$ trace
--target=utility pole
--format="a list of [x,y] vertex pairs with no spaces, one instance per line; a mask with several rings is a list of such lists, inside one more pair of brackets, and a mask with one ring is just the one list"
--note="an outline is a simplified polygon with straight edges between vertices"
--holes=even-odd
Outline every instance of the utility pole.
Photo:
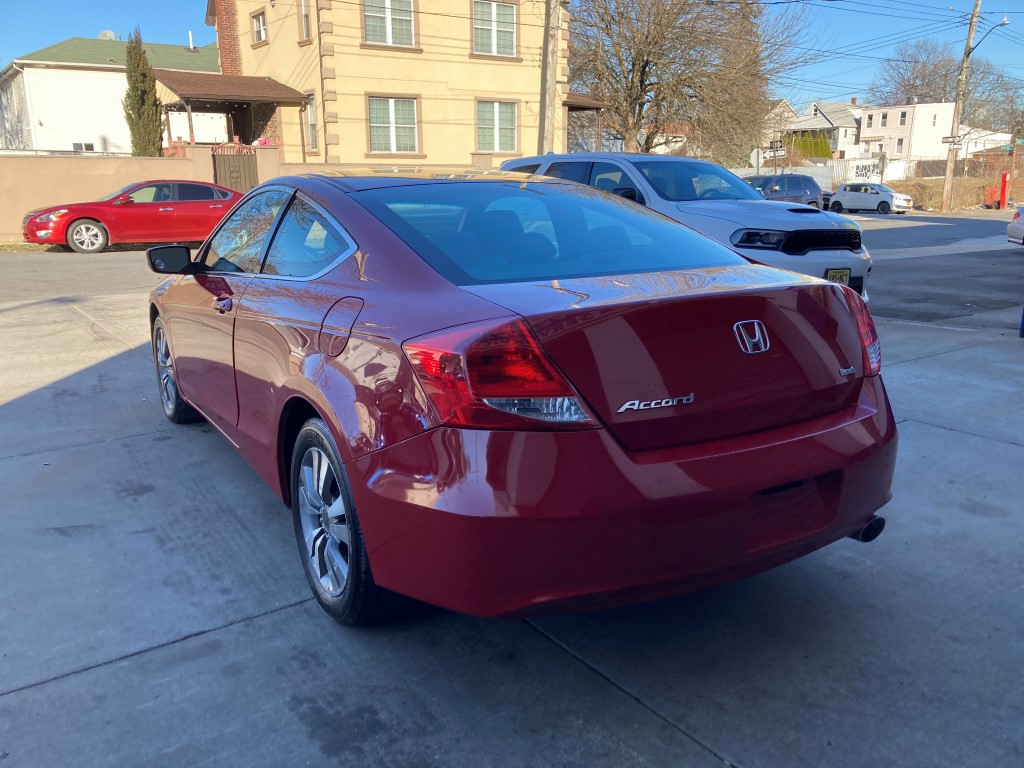
[[538,133],[538,155],[554,151],[554,128],[557,105],[557,79],[558,75],[561,27],[561,0],[545,0],[545,31],[543,44],[540,101],[540,123]]
[[[971,14],[967,38],[958,76],[952,126],[950,136],[959,138],[966,80],[969,64],[969,58],[974,49],[973,40],[980,12],[981,0],[976,0]],[[947,213],[951,205],[953,179],[956,159],[959,151],[955,142],[950,144],[947,158],[942,199],[940,210]]]

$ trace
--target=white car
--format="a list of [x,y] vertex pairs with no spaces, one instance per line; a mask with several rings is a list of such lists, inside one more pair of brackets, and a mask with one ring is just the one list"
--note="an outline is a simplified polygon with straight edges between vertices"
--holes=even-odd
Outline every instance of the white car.
[[910,196],[897,192],[882,184],[857,182],[844,185],[831,196],[830,209],[834,212],[876,211],[881,214],[887,214],[891,212],[904,213],[913,209],[913,202]]
[[1007,236],[1008,242],[1024,246],[1024,222],[1021,218],[1021,209],[1019,206],[1015,211],[1011,221],[1007,228]]
[[550,154],[505,161],[501,170],[539,174],[587,184],[642,204],[732,248],[753,261],[849,285],[867,299],[866,281],[873,262],[861,239],[861,229],[854,221],[806,205],[765,200],[763,196],[737,176],[714,163],[688,158],[647,154],[613,153],[583,153],[579,154]]

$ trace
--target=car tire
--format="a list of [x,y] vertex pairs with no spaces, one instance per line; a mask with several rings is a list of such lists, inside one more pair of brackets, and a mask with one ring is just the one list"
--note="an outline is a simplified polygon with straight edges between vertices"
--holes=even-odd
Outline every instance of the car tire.
[[321,418],[312,418],[303,425],[294,443],[291,464],[293,526],[305,573],[315,598],[323,610],[338,623],[355,626],[374,623],[390,615],[398,603],[398,596],[377,586],[374,581],[347,477],[328,427]]
[[158,316],[154,321],[151,334],[154,362],[156,367],[158,388],[161,403],[165,416],[171,421],[178,424],[195,423],[203,418],[194,408],[181,398],[174,374],[174,364],[165,326]]
[[72,224],[67,233],[67,245],[75,251],[81,254],[92,254],[102,252],[108,244],[108,236],[104,226],[97,221],[89,219],[81,219]]
[[888,202],[883,200],[878,204],[877,208],[877,212],[880,214],[885,215],[889,214],[891,210],[891,206]]
[[830,209],[832,212],[839,213],[843,212],[843,206],[841,202],[837,201],[833,201],[830,205]]

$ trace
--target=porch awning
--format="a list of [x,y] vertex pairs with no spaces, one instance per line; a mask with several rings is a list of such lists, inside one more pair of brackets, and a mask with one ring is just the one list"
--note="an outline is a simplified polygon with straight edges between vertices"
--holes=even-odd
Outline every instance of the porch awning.
[[288,105],[300,106],[309,100],[306,95],[269,77],[255,76],[232,76],[217,74],[155,69],[154,74],[157,80],[183,102],[211,105],[233,105],[238,103]]

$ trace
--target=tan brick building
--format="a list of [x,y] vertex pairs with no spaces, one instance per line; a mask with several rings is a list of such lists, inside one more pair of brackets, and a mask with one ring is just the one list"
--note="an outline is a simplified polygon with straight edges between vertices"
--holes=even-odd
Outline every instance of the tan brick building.
[[[308,96],[306,108],[280,106],[264,130],[281,146],[283,162],[367,163],[376,161],[495,166],[508,157],[538,153],[546,3],[537,0],[253,0],[208,0],[207,23],[216,26],[222,74],[269,77]],[[562,151],[566,148],[568,13],[559,4],[559,20],[553,150]]]

